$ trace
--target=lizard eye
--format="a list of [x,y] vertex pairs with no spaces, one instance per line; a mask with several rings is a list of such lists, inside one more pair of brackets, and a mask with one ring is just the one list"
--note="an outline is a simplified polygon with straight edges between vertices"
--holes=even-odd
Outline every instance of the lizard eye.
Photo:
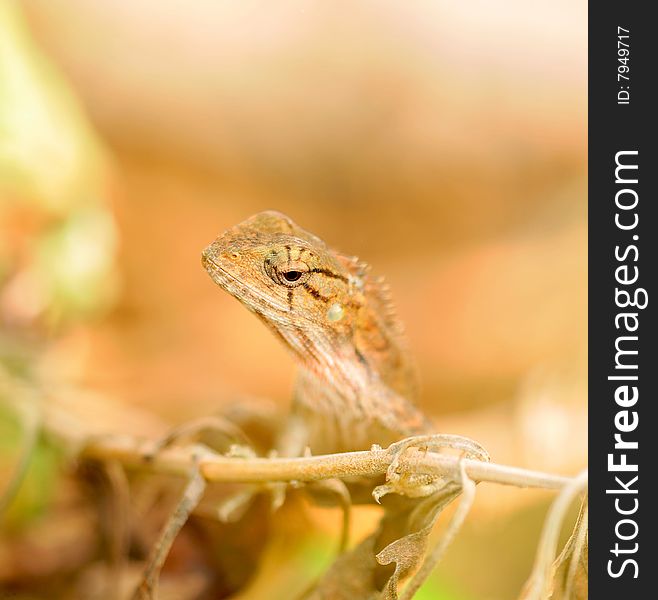
[[295,287],[304,283],[310,275],[308,266],[304,263],[298,262],[284,264],[281,268],[276,270],[276,280],[281,284],[287,287]]
[[291,283],[298,281],[302,276],[302,272],[300,271],[295,270],[292,270],[282,273],[283,278],[288,282]]
[[266,261],[265,269],[269,276],[278,284],[288,287],[295,287],[304,283],[310,276],[310,270],[306,263],[299,261],[286,261],[279,264],[273,264]]

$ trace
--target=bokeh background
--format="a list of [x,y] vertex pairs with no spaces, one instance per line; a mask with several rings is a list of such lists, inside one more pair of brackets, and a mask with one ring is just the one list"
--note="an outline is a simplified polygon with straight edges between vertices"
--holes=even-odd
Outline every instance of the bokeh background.
[[[0,4],[0,482],[16,467],[24,407],[12,389],[66,403],[96,430],[152,434],[246,395],[271,399],[285,411],[295,374],[291,359],[259,321],[214,286],[200,266],[200,252],[219,232],[260,210],[277,208],[342,251],[360,256],[389,281],[422,375],[422,404],[441,430],[476,437],[498,462],[567,474],[576,473],[586,463],[587,269],[586,240],[586,2],[506,1],[241,1],[27,0]],[[470,521],[423,592],[427,597],[454,600],[515,597],[527,576],[550,494],[482,485]],[[49,554],[75,553],[65,568],[68,594],[90,561],[61,531],[47,535],[67,507],[66,461],[55,447],[42,445],[0,534],[0,590],[30,590],[30,580],[50,581],[62,567]],[[320,537],[269,555],[244,598],[289,597],[292,581],[323,562],[315,550],[334,536],[338,515],[309,507],[307,517]],[[375,522],[365,511],[353,529],[357,538]],[[35,538],[44,557],[34,567]]]

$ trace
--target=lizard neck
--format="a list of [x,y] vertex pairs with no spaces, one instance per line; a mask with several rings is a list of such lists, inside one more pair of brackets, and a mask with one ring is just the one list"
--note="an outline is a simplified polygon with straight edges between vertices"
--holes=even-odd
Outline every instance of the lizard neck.
[[[331,298],[322,298],[326,303],[321,310],[300,311],[292,319],[285,316],[277,320],[270,314],[260,314],[261,318],[292,352],[299,366],[306,369],[341,395],[348,397],[369,394],[377,386],[384,385],[413,403],[418,397],[417,372],[400,322],[394,311],[389,289],[382,279],[371,277],[368,266],[350,257],[336,255],[337,260],[349,275],[345,280],[350,282],[347,290]],[[344,317],[336,322],[328,322],[327,309],[333,304],[344,308]]]
[[362,315],[362,320],[369,325],[360,331],[356,329],[351,337],[342,336],[333,329],[318,326],[304,327],[300,324],[294,327],[278,327],[269,320],[263,319],[292,352],[300,369],[295,398],[295,410],[305,414],[305,421],[314,421],[313,448],[316,452],[321,449],[317,444],[330,440],[328,447],[340,447],[344,450],[366,449],[374,443],[386,445],[405,436],[427,431],[430,425],[426,418],[413,404],[411,393],[415,391],[415,373],[408,358],[394,338],[385,337],[386,332],[378,329],[372,315]]
[[314,454],[367,450],[375,443],[384,447],[407,436],[424,433],[431,431],[431,424],[419,409],[380,381],[372,381],[363,389],[336,387],[317,377],[314,373],[302,366],[297,381],[293,404],[293,413],[301,417],[307,428],[307,443]]
[[358,310],[355,322],[347,326],[348,333],[328,327],[316,321],[298,321],[294,324],[274,321],[268,316],[256,313],[293,355],[298,366],[310,373],[318,380],[335,390],[337,394],[346,398],[355,398],[372,394],[374,389],[383,385],[411,401],[415,401],[417,394],[417,382],[415,366],[401,342],[378,322],[378,316],[366,308]]

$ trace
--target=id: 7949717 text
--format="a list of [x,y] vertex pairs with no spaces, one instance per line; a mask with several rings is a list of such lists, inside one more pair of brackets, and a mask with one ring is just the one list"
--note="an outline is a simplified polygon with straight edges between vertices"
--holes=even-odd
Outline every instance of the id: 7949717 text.
[[630,57],[630,30],[619,26],[617,28],[617,54],[618,58],[617,73],[618,90],[617,95],[617,104],[625,105],[630,104],[630,67],[629,63]]

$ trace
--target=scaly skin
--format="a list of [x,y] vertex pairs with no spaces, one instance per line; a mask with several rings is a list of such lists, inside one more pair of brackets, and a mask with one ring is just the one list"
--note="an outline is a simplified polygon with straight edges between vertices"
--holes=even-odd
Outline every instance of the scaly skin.
[[269,211],[258,214],[226,231],[204,250],[201,261],[213,280],[263,320],[292,353],[300,369],[292,411],[293,420],[303,424],[303,437],[295,442],[295,453],[307,445],[317,454],[370,448],[372,444],[386,445],[401,438],[430,431],[430,422],[413,404],[416,394],[415,371],[404,341],[400,325],[393,312],[387,288],[380,279],[373,279],[366,265],[330,249],[317,237],[301,228],[280,212]]

